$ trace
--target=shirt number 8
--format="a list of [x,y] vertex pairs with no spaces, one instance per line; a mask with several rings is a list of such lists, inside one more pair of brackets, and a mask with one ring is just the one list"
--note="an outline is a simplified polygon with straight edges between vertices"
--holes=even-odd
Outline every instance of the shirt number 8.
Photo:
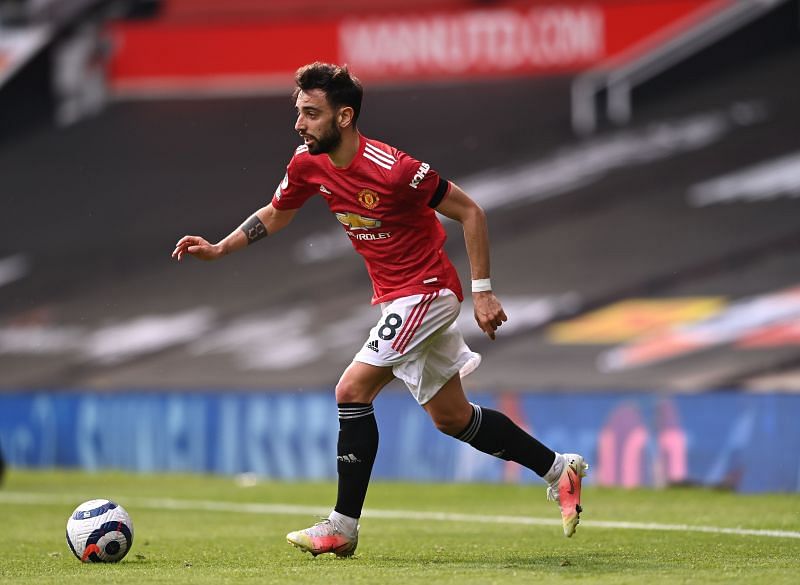
[[386,341],[393,339],[397,333],[397,329],[402,325],[403,321],[399,315],[395,313],[390,313],[386,318],[383,325],[378,329],[378,336],[382,339]]

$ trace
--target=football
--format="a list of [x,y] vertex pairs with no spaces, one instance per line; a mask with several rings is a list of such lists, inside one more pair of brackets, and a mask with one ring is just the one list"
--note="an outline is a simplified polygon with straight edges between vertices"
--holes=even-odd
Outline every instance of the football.
[[85,502],[78,506],[68,519],[66,530],[67,543],[75,556],[83,562],[119,562],[129,551],[133,542],[133,524],[129,515],[123,507],[110,500],[96,499]]

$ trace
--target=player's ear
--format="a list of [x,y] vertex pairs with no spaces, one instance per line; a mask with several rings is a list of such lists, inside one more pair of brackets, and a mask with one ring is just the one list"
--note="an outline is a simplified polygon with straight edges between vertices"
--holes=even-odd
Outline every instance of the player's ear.
[[337,121],[340,128],[345,128],[351,126],[353,121],[354,111],[352,107],[346,106],[339,109],[337,115]]

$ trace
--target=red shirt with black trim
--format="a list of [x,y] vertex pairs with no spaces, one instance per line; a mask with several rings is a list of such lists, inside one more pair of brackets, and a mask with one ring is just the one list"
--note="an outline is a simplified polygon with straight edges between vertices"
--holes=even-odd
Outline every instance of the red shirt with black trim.
[[359,135],[360,145],[356,155],[347,167],[337,169],[326,154],[310,155],[305,145],[298,147],[287,167],[286,175],[273,196],[272,206],[280,210],[298,209],[312,196],[319,195],[323,197],[357,252],[364,258],[373,286],[373,305],[401,297],[448,288],[462,301],[463,295],[457,272],[443,249],[447,234],[433,209],[447,193],[451,185],[428,165],[391,146]]

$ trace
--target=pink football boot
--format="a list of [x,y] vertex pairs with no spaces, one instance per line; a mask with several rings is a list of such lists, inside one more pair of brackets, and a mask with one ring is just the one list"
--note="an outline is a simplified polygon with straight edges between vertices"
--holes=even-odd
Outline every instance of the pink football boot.
[[581,489],[581,480],[585,476],[589,466],[581,455],[575,454],[564,454],[564,467],[559,478],[550,484],[547,490],[548,499],[559,503],[562,516],[563,529],[565,536],[570,537],[574,534],[579,521],[579,516],[582,511],[580,503]]
[[333,553],[340,557],[347,557],[352,556],[356,549],[358,542],[358,528],[353,535],[348,535],[337,529],[329,519],[325,519],[306,529],[289,533],[286,538],[289,543],[305,552],[309,552],[314,556],[324,553]]

